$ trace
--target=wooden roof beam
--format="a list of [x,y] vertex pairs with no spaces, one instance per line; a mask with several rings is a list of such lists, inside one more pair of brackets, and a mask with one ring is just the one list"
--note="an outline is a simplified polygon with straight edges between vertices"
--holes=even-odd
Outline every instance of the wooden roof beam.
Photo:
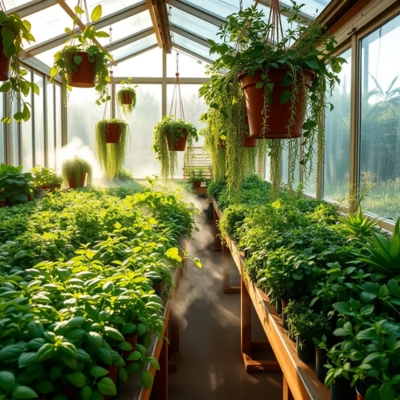
[[165,0],[147,0],[148,7],[157,38],[158,46],[164,49],[167,53],[171,53],[171,49],[172,45],[170,32],[169,27],[168,13]]

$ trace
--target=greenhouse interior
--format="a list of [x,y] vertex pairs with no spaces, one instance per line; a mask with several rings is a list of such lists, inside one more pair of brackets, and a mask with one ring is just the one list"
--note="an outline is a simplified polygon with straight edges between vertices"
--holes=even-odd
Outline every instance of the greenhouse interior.
[[400,151],[400,2],[396,0],[94,0],[0,0],[0,399],[87,400],[251,400],[400,400],[400,164],[396,166]]

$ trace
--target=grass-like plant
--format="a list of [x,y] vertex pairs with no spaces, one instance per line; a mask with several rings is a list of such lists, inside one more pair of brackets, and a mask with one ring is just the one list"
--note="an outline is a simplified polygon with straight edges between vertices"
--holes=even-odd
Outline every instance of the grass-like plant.
[[[129,140],[129,127],[127,123],[118,119],[112,119],[110,120],[102,120],[97,123],[95,127],[95,150],[97,158],[104,171],[105,177],[112,179],[118,176],[124,163]],[[106,136],[109,123],[110,124],[117,124],[119,127],[121,135],[121,139],[119,143],[106,143]]]
[[[123,80],[120,83],[125,85],[117,92],[117,99],[118,103],[121,108],[124,115],[129,116],[133,113],[132,112],[136,105],[136,93],[135,88],[138,86],[136,85],[132,87],[130,86],[131,82],[131,79]],[[126,98],[130,98],[132,100],[131,103],[127,104],[126,105],[125,101]]]
[[90,187],[92,180],[92,168],[90,164],[85,160],[79,157],[75,156],[74,158],[64,161],[62,165],[62,177],[65,183],[65,184],[69,185],[69,181],[75,181],[77,188],[81,181],[82,174],[85,173],[87,174],[86,184]]
[[161,164],[161,177],[166,181],[170,175],[172,179],[177,169],[177,156],[176,151],[169,151],[167,143],[167,136],[171,144],[173,147],[182,136],[185,136],[185,129],[187,133],[187,138],[186,151],[190,152],[190,150],[193,146],[193,140],[197,141],[198,137],[197,130],[193,124],[184,121],[180,119],[175,120],[172,114],[171,116],[165,116],[162,121],[155,126],[153,134],[153,149],[157,154],[157,158]]

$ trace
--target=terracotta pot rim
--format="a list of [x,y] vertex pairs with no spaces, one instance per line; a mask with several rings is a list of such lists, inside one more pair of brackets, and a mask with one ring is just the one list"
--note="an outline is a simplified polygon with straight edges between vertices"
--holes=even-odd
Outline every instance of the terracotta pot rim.
[[[274,72],[277,71],[286,71],[290,70],[290,68],[285,66],[279,66],[279,68],[272,67],[266,72],[268,73],[272,71]],[[303,72],[307,72],[311,74],[315,77],[317,74],[313,70],[305,68],[301,68],[301,69]],[[244,76],[248,75],[248,71],[243,71],[236,77],[239,79],[243,76]],[[251,76],[253,76],[257,74],[258,73],[264,73],[264,71],[260,68],[259,68],[254,71],[254,75]]]

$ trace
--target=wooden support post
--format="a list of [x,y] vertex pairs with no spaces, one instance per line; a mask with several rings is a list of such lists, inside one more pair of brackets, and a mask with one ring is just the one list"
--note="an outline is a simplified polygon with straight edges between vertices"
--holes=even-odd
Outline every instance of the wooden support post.
[[168,400],[168,345],[166,340],[164,339],[159,358],[160,369],[156,373],[151,396],[158,400]]
[[177,365],[179,353],[179,319],[172,306],[170,317],[169,326],[169,338],[170,342],[169,351],[169,359],[168,368],[169,372],[177,372]]
[[283,376],[283,400],[294,400],[293,394],[292,393],[289,387],[286,379],[284,375]]
[[269,343],[260,343],[251,341],[251,323],[252,301],[248,292],[248,290],[243,279],[242,278],[240,287],[241,295],[241,351],[244,364],[247,372],[264,372],[269,371],[273,372],[276,371],[280,372],[281,370],[277,360],[254,360],[252,354],[252,350],[268,350],[271,348]]
[[233,293],[240,293],[240,287],[238,286],[230,286],[229,283],[229,261],[227,261],[231,258],[231,254],[229,248],[227,248],[223,243],[222,252],[223,275],[222,284],[223,292],[228,294]]

